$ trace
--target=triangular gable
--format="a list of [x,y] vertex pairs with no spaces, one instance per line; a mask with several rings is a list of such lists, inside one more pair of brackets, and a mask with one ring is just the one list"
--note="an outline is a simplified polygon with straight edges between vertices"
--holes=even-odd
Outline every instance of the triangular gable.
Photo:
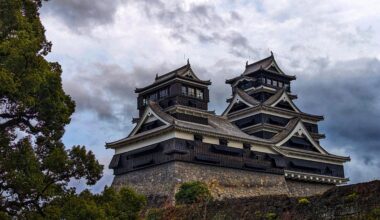
[[290,98],[285,91],[284,91],[278,99],[269,106],[275,107],[281,102],[287,102],[290,106],[295,112],[299,113],[302,112],[298,109]]
[[295,135],[302,136],[302,135],[306,137],[306,138],[312,145],[314,147],[322,154],[327,154],[327,152],[312,138],[310,134],[305,127],[301,121],[299,121],[292,131],[283,139],[277,143],[276,142],[275,146],[280,147],[284,144]]
[[278,73],[281,74],[285,75],[285,73],[280,69],[278,65],[274,59],[273,57],[271,64],[264,68],[267,70],[273,71]]
[[315,148],[309,140],[303,135],[301,136],[293,136],[286,142],[281,146],[285,147],[289,147],[303,150],[314,151],[319,152],[317,148]]
[[224,116],[228,114],[234,106],[235,105],[240,103],[241,102],[248,106],[248,107],[252,107],[255,106],[246,101],[236,92],[232,100],[227,108],[223,113],[222,116]]
[[275,107],[281,108],[292,111],[296,111],[295,110],[288,101],[281,101],[277,103]]
[[178,75],[181,75],[183,77],[193,79],[200,80],[195,74],[191,68],[190,66],[189,68],[185,69],[187,70],[182,72]]
[[145,110],[143,115],[137,124],[128,137],[130,137],[136,134],[144,124],[152,122],[156,120],[158,120],[164,124],[165,125],[169,125],[170,123],[166,121],[157,115],[152,109],[149,105],[148,105]]

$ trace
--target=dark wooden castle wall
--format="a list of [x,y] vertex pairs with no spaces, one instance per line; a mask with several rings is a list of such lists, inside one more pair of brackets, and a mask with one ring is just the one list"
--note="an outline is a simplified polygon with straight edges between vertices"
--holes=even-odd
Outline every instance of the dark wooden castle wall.
[[249,149],[242,149],[219,145],[204,143],[200,141],[192,141],[174,138],[169,140],[125,153],[114,155],[110,165],[110,169],[114,169],[114,174],[117,175],[136,170],[172,161],[181,161],[193,163],[198,163],[231,168],[278,174],[283,174],[284,169],[338,177],[344,177],[344,173],[343,166],[318,162],[283,157],[278,155],[256,152]]

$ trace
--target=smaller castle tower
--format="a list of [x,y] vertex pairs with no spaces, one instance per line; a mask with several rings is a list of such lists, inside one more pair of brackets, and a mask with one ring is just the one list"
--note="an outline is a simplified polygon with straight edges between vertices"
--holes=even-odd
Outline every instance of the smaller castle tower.
[[171,106],[177,105],[186,106],[203,110],[208,110],[209,94],[208,86],[212,84],[209,80],[205,81],[198,78],[191,68],[189,60],[188,60],[186,65],[160,76],[156,75],[155,80],[153,83],[143,88],[137,88],[135,91],[138,95],[137,103],[140,117],[141,117],[149,101],[157,102],[160,107],[164,109]]

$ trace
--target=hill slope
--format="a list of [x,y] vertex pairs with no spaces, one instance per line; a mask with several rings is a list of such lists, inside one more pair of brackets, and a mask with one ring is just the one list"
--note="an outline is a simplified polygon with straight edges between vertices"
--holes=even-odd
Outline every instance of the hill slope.
[[147,219],[232,219],[298,219],[380,219],[380,180],[370,182],[336,187],[328,191],[322,195],[305,198],[290,198],[286,196],[265,196],[241,199],[232,199],[220,201],[214,201],[207,204],[196,204],[189,206],[183,206],[171,207],[151,212]]

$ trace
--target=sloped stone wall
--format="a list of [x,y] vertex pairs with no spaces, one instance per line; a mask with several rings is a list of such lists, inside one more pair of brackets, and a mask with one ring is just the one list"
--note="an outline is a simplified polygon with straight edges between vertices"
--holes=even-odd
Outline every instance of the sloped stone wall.
[[185,182],[194,181],[201,181],[207,184],[212,194],[215,199],[238,198],[249,197],[263,195],[288,195],[288,190],[284,175],[279,175],[228,168],[206,165],[181,162],[175,161],[155,166],[120,175],[115,176],[112,186],[118,188],[124,186],[128,186],[133,188],[137,191],[147,196],[152,203],[157,202],[161,203],[164,201],[170,204],[174,203],[174,196],[180,185]]
[[336,186],[335,185],[318,183],[307,182],[303,182],[291,180],[287,180],[286,182],[289,190],[289,196],[298,197],[300,197],[309,196],[322,194],[328,190]]
[[201,181],[207,184],[213,197],[217,200],[232,198],[240,198],[267,195],[307,196],[321,194],[333,186],[329,185],[315,183],[301,182],[286,180],[283,175],[272,174],[261,172],[257,172],[207,165],[175,161],[146,168],[120,175],[115,176],[112,186],[118,188],[124,186],[128,186],[147,196],[151,206],[161,206],[165,204],[170,205],[174,204],[174,196],[181,184],[185,182],[194,181]]

